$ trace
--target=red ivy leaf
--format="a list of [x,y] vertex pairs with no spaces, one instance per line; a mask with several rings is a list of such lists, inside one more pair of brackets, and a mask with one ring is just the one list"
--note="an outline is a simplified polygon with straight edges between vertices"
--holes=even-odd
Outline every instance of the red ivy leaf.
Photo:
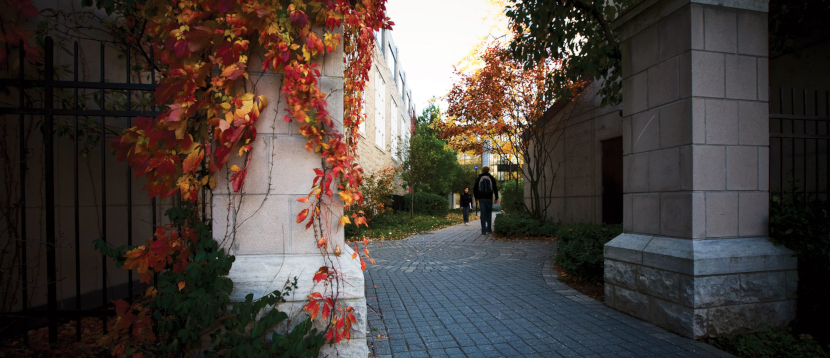
[[304,210],[300,212],[300,213],[297,217],[297,223],[300,223],[305,220],[308,215],[309,211],[309,209],[304,209]]

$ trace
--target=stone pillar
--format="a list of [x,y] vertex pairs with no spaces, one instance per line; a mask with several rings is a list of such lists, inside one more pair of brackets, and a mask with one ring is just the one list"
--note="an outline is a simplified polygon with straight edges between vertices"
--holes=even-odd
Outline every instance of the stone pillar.
[[[304,146],[307,140],[299,132],[300,124],[284,122],[286,102],[281,91],[282,75],[253,71],[261,68],[261,53],[251,55],[251,81],[248,90],[267,97],[269,103],[256,124],[258,134],[253,146],[253,159],[241,194],[230,193],[226,168],[219,174],[221,178],[213,193],[212,210],[214,236],[236,258],[229,276],[234,282],[233,301],[242,301],[247,294],[252,293],[256,299],[275,290],[280,290],[287,281],[297,278],[299,287],[279,308],[292,317],[299,312],[298,321],[309,316],[301,309],[308,301],[307,296],[313,292],[324,292],[322,284],[313,285],[312,277],[325,261],[317,247],[313,231],[305,228],[306,222],[298,224],[295,217],[309,205],[295,200],[310,193],[315,174],[314,169],[321,166],[320,154],[307,151]],[[328,238],[330,253],[339,245],[343,253],[330,263],[344,275],[346,283],[341,284],[338,300],[354,308],[357,322],[353,327],[350,341],[324,347],[319,356],[339,357],[366,357],[368,353],[366,338],[366,305],[363,274],[359,261],[352,259],[353,250],[344,243],[343,229],[337,227],[342,211],[342,206],[328,214],[332,231]],[[317,63],[321,71],[320,88],[327,95],[328,109],[339,130],[343,131],[343,46]],[[244,168],[244,164],[234,151],[227,167],[234,164]],[[320,322],[315,322],[315,328],[322,329]]]
[[690,337],[706,337],[753,330],[763,326],[783,326],[795,317],[796,260],[788,249],[774,246],[767,237],[769,188],[767,2],[763,0],[659,0],[642,2],[613,24],[622,41],[624,112],[624,233],[605,245],[605,279],[606,305]]

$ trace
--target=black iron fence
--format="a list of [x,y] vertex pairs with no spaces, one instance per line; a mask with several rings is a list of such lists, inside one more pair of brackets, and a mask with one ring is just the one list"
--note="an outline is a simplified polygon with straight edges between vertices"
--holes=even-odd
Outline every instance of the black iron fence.
[[828,180],[828,169],[830,169],[830,91],[776,88],[770,90],[770,119],[769,123],[770,139],[770,190],[773,192],[793,189],[806,195],[812,195],[825,200],[830,198],[830,180]]
[[[6,212],[10,212],[7,252],[2,255],[12,257],[3,268],[3,280],[9,280],[11,302],[3,308],[2,333],[24,334],[28,329],[47,324],[50,342],[56,342],[59,322],[77,321],[76,338],[81,339],[81,318],[98,317],[104,320],[103,331],[107,329],[106,318],[111,315],[111,299],[132,298],[139,288],[131,272],[124,273],[91,249],[93,240],[102,239],[118,245],[133,244],[136,219],[144,231],[152,235],[162,205],[136,188],[130,168],[125,164],[114,164],[107,137],[111,138],[122,128],[129,126],[135,117],[158,114],[152,102],[156,73],[152,66],[145,72],[137,72],[131,57],[131,49],[103,42],[93,43],[91,48],[98,47],[98,61],[84,61],[76,41],[72,50],[57,53],[52,38],[45,38],[43,67],[27,65],[22,48],[18,55],[17,77],[0,79],[0,86],[11,100],[0,104],[0,112],[6,126],[16,126],[17,133],[5,133],[5,143],[16,142],[17,158],[10,158],[9,172],[17,172],[5,180],[7,184],[16,180]],[[78,78],[83,68],[95,68],[95,62],[100,68],[86,74],[100,72],[99,81],[85,81]],[[107,82],[107,76],[120,78],[123,74],[124,81]],[[108,66],[121,70],[125,72],[114,76]],[[120,275],[118,287],[111,283],[114,275]],[[147,83],[135,83],[132,78],[147,78]],[[35,255],[29,250],[45,251],[45,256]],[[64,65],[55,64],[56,55],[60,56]],[[44,276],[41,266],[34,272],[33,266],[46,265]],[[68,244],[58,245],[58,236]],[[135,200],[144,200],[142,205],[136,205]],[[82,171],[81,162],[88,165]],[[56,229],[56,218],[61,226]],[[149,237],[140,237],[138,243]]]

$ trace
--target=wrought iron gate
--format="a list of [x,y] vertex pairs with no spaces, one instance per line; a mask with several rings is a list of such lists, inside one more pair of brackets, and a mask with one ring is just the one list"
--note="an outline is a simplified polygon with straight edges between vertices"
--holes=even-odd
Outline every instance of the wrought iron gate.
[[[126,176],[117,180],[108,176],[106,157],[111,155],[106,138],[108,121],[119,121],[129,125],[134,117],[157,115],[155,105],[142,110],[132,101],[134,97],[150,97],[155,88],[156,73],[152,65],[148,72],[150,84],[134,83],[130,80],[136,73],[131,65],[130,47],[123,48],[126,80],[118,83],[105,82],[105,68],[121,59],[107,60],[105,42],[100,42],[100,81],[93,82],[79,80],[79,45],[76,41],[71,55],[73,59],[73,79],[69,81],[55,78],[55,46],[52,38],[45,38],[44,63],[40,78],[31,78],[32,67],[27,69],[22,44],[18,55],[19,67],[17,77],[0,79],[0,88],[5,88],[7,94],[16,92],[18,100],[17,107],[0,107],[0,113],[7,122],[17,120],[18,134],[18,149],[17,168],[8,168],[18,172],[19,189],[16,207],[19,211],[19,228],[9,240],[14,240],[19,260],[15,261],[17,273],[4,273],[4,278],[15,277],[19,279],[19,309],[4,313],[5,329],[24,334],[30,327],[48,323],[50,342],[56,342],[58,322],[73,319],[77,322],[76,339],[81,340],[81,317],[100,317],[104,320],[103,329],[107,330],[106,317],[110,315],[108,308],[111,298],[133,298],[136,288],[131,272],[127,274],[126,290],[115,295],[108,286],[108,274],[114,271],[114,265],[107,266],[108,258],[99,256],[101,288],[100,293],[94,291],[84,294],[82,284],[82,266],[90,263],[82,260],[81,247],[88,244],[87,237],[81,240],[82,226],[79,191],[79,166],[81,127],[81,120],[90,123],[97,120],[100,129],[96,151],[100,151],[99,175],[101,184],[94,194],[100,206],[100,238],[108,241],[107,214],[115,205],[109,201],[107,186],[119,186],[126,191],[126,221],[124,227],[110,227],[126,235],[126,244],[133,244],[133,179],[129,167],[123,164]],[[27,231],[27,190],[27,186],[33,179],[30,172],[34,157],[25,139],[27,120],[32,121],[40,119],[43,150],[42,176],[43,182],[41,210],[44,226],[42,242],[38,243],[45,246],[46,280],[46,294],[45,305],[31,306],[34,278],[30,276],[31,255],[26,250],[37,238]],[[55,256],[62,249],[56,246],[56,184],[58,179],[67,180],[70,175],[73,181],[72,199],[73,205],[74,270],[60,270]],[[71,173],[61,172],[57,169],[62,163],[55,163],[55,138],[59,135],[55,120],[69,118],[66,130],[73,135],[74,152]],[[60,302],[57,293],[60,279],[74,274],[74,296]],[[126,104],[120,108],[106,101],[116,90],[126,94]],[[55,108],[56,90],[63,94],[71,92],[71,105]],[[42,94],[42,106],[35,106],[25,100],[26,92],[34,90]],[[92,93],[98,108],[86,108],[78,90]],[[152,198],[149,222],[155,228],[157,207],[156,198]],[[101,294],[94,308],[89,308],[91,295]]]
[[830,199],[830,180],[828,180],[828,168],[830,168],[830,91],[815,91],[779,88],[775,91],[771,89],[769,130],[770,134],[770,151],[769,155],[770,187],[771,192],[795,190],[800,193],[825,200]]

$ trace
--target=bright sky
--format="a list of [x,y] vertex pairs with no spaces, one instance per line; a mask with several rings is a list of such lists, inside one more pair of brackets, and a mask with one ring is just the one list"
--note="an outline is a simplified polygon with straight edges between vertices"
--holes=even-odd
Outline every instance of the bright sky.
[[[417,113],[420,114],[430,98],[443,96],[449,92],[453,83],[452,75],[454,66],[471,51],[479,41],[493,31],[494,36],[503,34],[505,21],[503,16],[497,16],[504,10],[503,6],[494,5],[494,0],[388,0],[387,5],[387,14],[395,24],[392,33],[393,40],[399,51],[402,65],[411,89]],[[446,102],[441,102],[442,111],[446,108]]]

